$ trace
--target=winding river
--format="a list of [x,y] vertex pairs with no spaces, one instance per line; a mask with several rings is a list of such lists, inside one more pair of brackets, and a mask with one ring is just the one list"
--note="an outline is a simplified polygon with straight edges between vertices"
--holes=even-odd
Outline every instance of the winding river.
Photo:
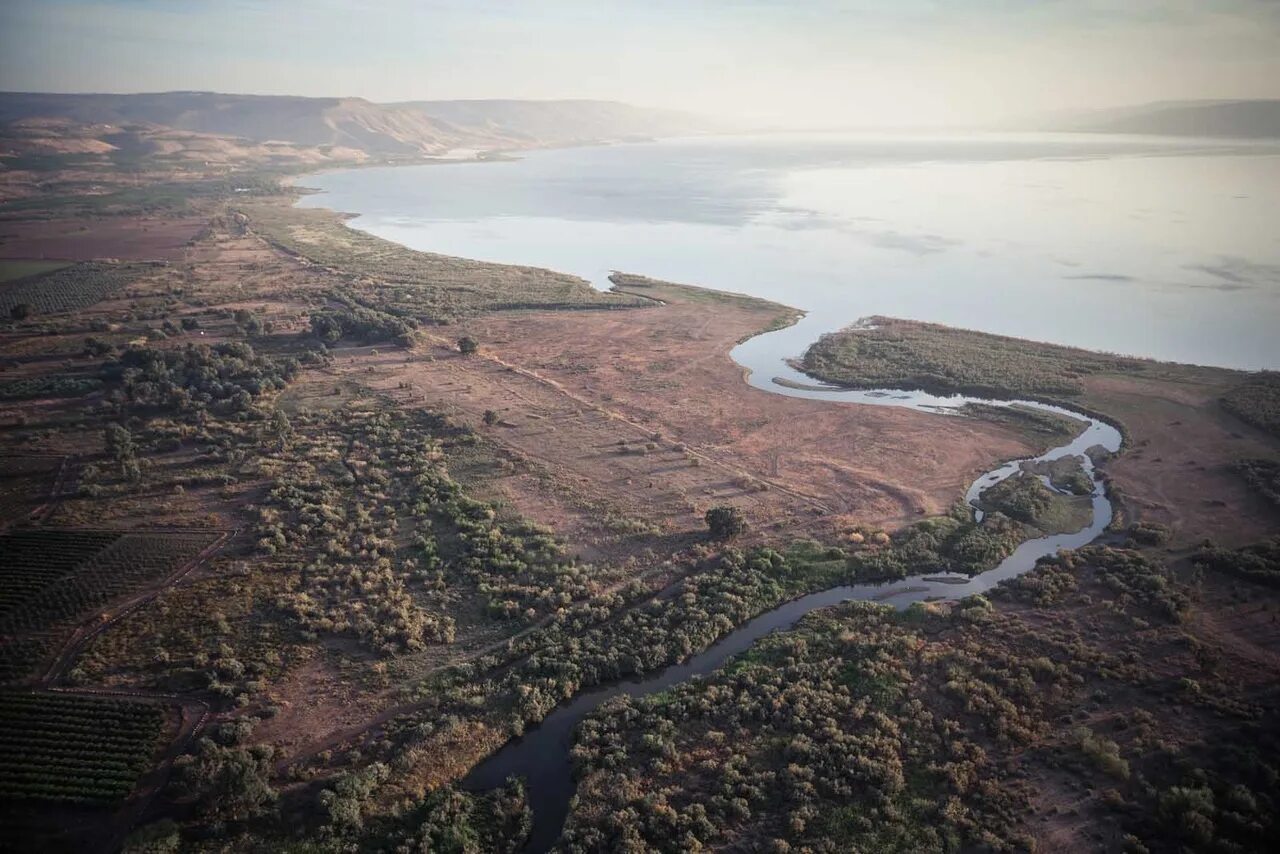
[[[1087,451],[1096,445],[1115,453],[1122,444],[1118,429],[1080,413],[1033,401],[1003,401],[890,390],[855,391],[818,384],[786,362],[818,336],[863,314],[910,318],[1115,352],[1246,368],[1273,367],[1277,357],[1274,329],[1276,242],[1263,224],[1275,204],[1280,148],[1226,142],[1070,134],[895,138],[822,134],[688,140],[532,153],[507,163],[362,169],[311,178],[324,192],[300,203],[361,212],[351,225],[420,250],[573,272],[604,288],[609,264],[660,278],[725,287],[811,310],[794,326],[754,337],[732,351],[753,386],[774,393],[846,404],[900,406],[952,417],[966,404],[1021,405],[1079,419],[1080,435],[1032,460],[1078,456],[1093,483],[1091,523],[1081,531],[1026,541],[995,569],[974,577],[934,573],[885,584],[841,586],[792,600],[749,621],[702,653],[651,675],[580,692],[472,769],[463,782],[471,791],[494,788],[513,775],[525,778],[534,820],[529,852],[551,849],[561,832],[576,788],[569,759],[575,726],[616,695],[645,696],[713,671],[768,633],[789,628],[808,612],[848,600],[876,600],[901,608],[918,601],[979,593],[1032,568],[1039,558],[1095,541],[1111,520],[1111,508]],[[1013,460],[979,476],[965,494],[971,505],[987,487],[1019,471],[1024,460]]]
[[958,410],[970,402],[999,406],[1019,405],[1078,419],[1086,426],[1072,441],[1036,457],[1010,461],[982,475],[967,489],[966,498],[972,505],[984,489],[1020,471],[1023,462],[1050,461],[1069,455],[1078,457],[1093,483],[1091,524],[1076,533],[1054,535],[1026,541],[994,569],[974,577],[934,573],[891,582],[840,586],[797,598],[757,616],[692,658],[647,676],[582,691],[557,708],[540,723],[477,765],[465,778],[463,787],[475,791],[496,788],[511,776],[525,778],[528,801],[533,812],[533,829],[525,851],[544,852],[554,845],[562,830],[575,789],[570,756],[575,725],[605,702],[617,696],[642,697],[712,672],[767,634],[789,628],[810,611],[852,600],[879,601],[902,609],[915,602],[938,598],[957,598],[985,591],[1032,568],[1041,557],[1086,545],[1098,537],[1110,522],[1113,510],[1087,450],[1099,446],[1113,453],[1120,449],[1122,438],[1115,426],[1062,407],[1027,400],[994,400],[960,396],[942,397],[918,391],[877,390],[857,391],[819,384],[790,366],[778,351],[774,332],[752,338],[734,350],[733,358],[749,370],[749,384],[777,394],[836,402],[905,407],[955,417]]

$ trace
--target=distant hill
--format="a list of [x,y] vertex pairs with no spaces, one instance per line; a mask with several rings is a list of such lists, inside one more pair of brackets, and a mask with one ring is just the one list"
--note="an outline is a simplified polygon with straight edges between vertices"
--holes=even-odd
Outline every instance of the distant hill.
[[1280,138],[1280,100],[1225,100],[1221,101],[1161,102],[1130,107],[1081,113],[1050,120],[1051,129],[1071,131],[1253,139]]
[[484,131],[505,137],[518,137],[534,143],[561,144],[566,142],[682,135],[715,129],[708,120],[676,111],[641,108],[618,102],[585,100],[534,101],[520,100],[446,100],[409,102],[386,105],[390,108],[408,111],[470,131]]
[[199,92],[170,92],[126,95],[101,94],[0,93],[0,124],[36,119],[60,119],[88,125],[96,124],[161,126],[190,132],[240,138],[257,143],[282,142],[306,146],[355,149],[374,156],[435,154],[453,148],[488,148],[550,146],[628,138],[690,134],[712,129],[710,123],[690,115],[601,101],[424,101],[382,105],[358,98],[322,98],[240,95]]

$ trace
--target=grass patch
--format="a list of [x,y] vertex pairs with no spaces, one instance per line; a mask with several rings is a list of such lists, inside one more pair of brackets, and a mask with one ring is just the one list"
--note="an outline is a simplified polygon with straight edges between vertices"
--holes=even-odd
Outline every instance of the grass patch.
[[1063,443],[1080,433],[1084,425],[1080,420],[1050,412],[1017,405],[1006,406],[972,403],[961,408],[961,414],[1004,425],[1026,437],[1033,446],[1049,448]]
[[1246,422],[1274,436],[1280,437],[1280,372],[1260,372],[1250,376],[1248,380],[1227,392],[1220,400],[1224,409]]
[[7,282],[54,271],[69,266],[69,262],[59,261],[25,260],[0,260],[0,282]]

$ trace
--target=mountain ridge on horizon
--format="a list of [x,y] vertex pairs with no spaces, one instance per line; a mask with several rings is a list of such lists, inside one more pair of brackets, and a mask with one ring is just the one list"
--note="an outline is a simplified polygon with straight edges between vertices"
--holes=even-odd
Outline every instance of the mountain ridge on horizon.
[[1045,129],[1072,132],[1115,133],[1254,139],[1280,138],[1280,98],[1224,98],[1218,99],[1163,100],[1122,106],[1084,110],[1062,111],[1040,117],[1034,121],[1048,125]]
[[[308,96],[222,93],[195,89],[148,93],[72,93],[0,92],[0,136],[29,136],[5,150],[58,148],[59,130],[47,123],[67,122],[66,136],[85,135],[93,126],[158,129],[247,142],[253,145],[282,143],[359,159],[408,159],[436,156],[455,150],[514,150],[747,130],[746,124],[721,121],[671,109],[639,107],[616,100],[580,98],[546,99],[489,98],[416,100],[379,103],[360,96]],[[1280,138],[1280,99],[1217,99],[1153,102],[1123,107],[1055,113],[1004,125],[1005,130],[1149,134],[1205,137]],[[84,145],[111,148],[109,141],[92,129],[87,135],[100,138]],[[44,123],[37,134],[29,134],[30,125]]]
[[718,127],[714,121],[677,111],[642,108],[616,101],[584,99],[531,100],[485,99],[377,103],[361,97],[333,96],[246,95],[186,90],[152,93],[68,93],[0,92],[0,125],[36,119],[68,120],[81,124],[145,124],[204,134],[234,137],[260,143],[280,141],[309,146],[331,146],[358,150],[372,156],[424,156],[459,148],[522,148],[708,132]]

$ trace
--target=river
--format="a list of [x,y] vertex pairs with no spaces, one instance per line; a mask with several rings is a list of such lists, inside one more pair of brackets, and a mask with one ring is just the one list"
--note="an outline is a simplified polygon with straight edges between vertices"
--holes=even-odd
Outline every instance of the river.
[[643,697],[710,673],[769,633],[789,628],[813,610],[852,600],[878,601],[902,608],[916,602],[939,598],[953,599],[984,592],[1000,582],[1030,570],[1041,557],[1089,544],[1103,532],[1112,519],[1112,507],[1087,450],[1098,446],[1112,453],[1119,451],[1123,439],[1115,426],[1070,410],[1032,401],[1004,401],[961,396],[943,397],[916,391],[883,390],[857,391],[822,386],[785,365],[773,365],[775,377],[789,381],[785,386],[754,370],[749,381],[762,389],[791,396],[874,405],[900,406],[938,413],[939,417],[954,417],[954,412],[969,402],[1003,406],[1015,404],[1075,417],[1084,427],[1073,440],[1036,457],[1010,461],[982,475],[967,489],[966,498],[972,504],[984,490],[1021,470],[1023,463],[1077,455],[1093,483],[1091,524],[1077,532],[1027,540],[994,569],[972,577],[935,572],[888,583],[839,586],[791,600],[752,619],[705,650],[685,661],[644,677],[582,691],[556,709],[541,722],[476,766],[464,779],[464,787],[477,791],[501,786],[509,776],[525,778],[528,801],[533,813],[533,828],[526,850],[535,853],[549,850],[561,834],[575,788],[570,757],[576,725],[605,702],[617,696]]

